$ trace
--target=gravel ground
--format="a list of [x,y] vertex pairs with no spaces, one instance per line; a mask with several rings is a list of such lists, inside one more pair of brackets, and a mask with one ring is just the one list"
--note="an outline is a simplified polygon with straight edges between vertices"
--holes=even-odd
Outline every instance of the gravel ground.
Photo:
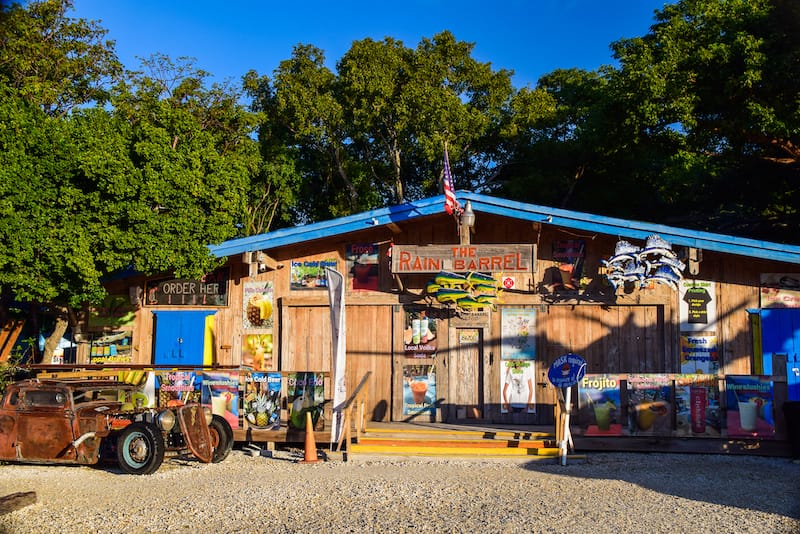
[[208,465],[185,459],[170,459],[152,476],[123,475],[115,468],[9,465],[0,465],[0,497],[17,492],[36,491],[37,503],[0,517],[0,533],[144,533],[352,532],[433,533],[447,532],[648,533],[716,532],[723,533],[800,533],[800,465],[785,458],[666,454],[594,453],[561,467],[556,460],[355,457],[347,462],[336,460],[301,465],[302,451],[277,451],[274,458],[256,457],[236,449],[224,463]]

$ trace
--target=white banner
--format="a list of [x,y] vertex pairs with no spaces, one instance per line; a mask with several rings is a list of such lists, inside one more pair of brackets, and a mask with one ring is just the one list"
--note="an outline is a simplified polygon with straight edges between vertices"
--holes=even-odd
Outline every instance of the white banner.
[[343,406],[347,398],[346,379],[346,332],[344,286],[344,276],[334,269],[326,267],[330,305],[332,345],[333,389],[333,407],[331,441],[331,449],[338,443],[343,432]]

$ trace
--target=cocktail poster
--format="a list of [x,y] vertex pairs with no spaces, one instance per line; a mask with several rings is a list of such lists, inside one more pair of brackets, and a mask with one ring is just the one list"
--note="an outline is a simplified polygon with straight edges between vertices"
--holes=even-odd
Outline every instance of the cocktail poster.
[[368,290],[377,291],[379,286],[379,245],[372,243],[359,243],[357,244],[348,244],[346,250],[346,260],[349,277],[352,281],[352,290]]
[[501,333],[502,337],[501,356],[502,360],[511,359],[532,360],[536,358],[536,351],[535,308],[502,308],[501,315]]
[[224,417],[234,430],[239,427],[239,371],[216,371],[214,372],[203,372],[201,385],[202,399],[202,404],[211,408],[213,414]]
[[501,413],[536,413],[535,404],[535,361],[525,360],[502,360],[501,365]]
[[681,437],[721,437],[722,425],[722,412],[720,400],[719,377],[715,375],[693,374],[686,374],[674,376],[676,424],[674,435]]
[[273,357],[274,344],[272,331],[259,333],[247,332],[242,333],[242,364],[256,371],[269,371],[275,369],[275,360]]
[[432,365],[403,365],[403,415],[415,415],[423,413],[435,413],[436,385],[436,380],[435,367]]
[[299,430],[305,430],[307,413],[311,413],[314,430],[321,430],[323,426],[322,413],[324,401],[324,377],[323,373],[303,372],[291,373],[287,375],[287,405],[289,409],[288,422],[290,427]]
[[200,402],[200,384],[201,380],[196,373],[189,371],[160,371],[156,373],[156,386],[158,389],[158,405],[161,407],[180,405],[190,402]]
[[638,435],[668,436],[672,434],[673,398],[673,392],[671,376],[667,374],[643,374],[641,375],[628,375],[627,380],[628,410],[629,427],[632,434]]
[[578,405],[580,426],[584,429],[584,435],[591,436],[614,436],[623,435],[623,423],[620,385],[621,381],[619,375],[605,374],[587,374],[578,382]]
[[681,372],[684,374],[698,373],[703,374],[716,374],[719,369],[719,363],[717,337],[715,334],[703,333],[682,333],[680,337],[681,363]]
[[729,437],[773,438],[775,430],[774,423],[774,384],[770,376],[736,375],[727,375],[725,379],[727,418],[727,432]]
[[253,372],[244,374],[244,399],[243,406],[244,418],[248,427],[259,429],[278,430],[280,426],[281,396],[281,372],[269,373]]

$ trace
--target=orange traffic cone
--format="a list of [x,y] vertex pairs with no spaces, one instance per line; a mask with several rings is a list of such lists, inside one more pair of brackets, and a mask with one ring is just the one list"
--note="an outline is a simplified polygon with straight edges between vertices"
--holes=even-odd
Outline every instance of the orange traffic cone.
[[319,461],[317,457],[317,449],[313,429],[312,417],[309,410],[306,414],[305,437],[305,444],[304,459],[298,463],[314,463]]

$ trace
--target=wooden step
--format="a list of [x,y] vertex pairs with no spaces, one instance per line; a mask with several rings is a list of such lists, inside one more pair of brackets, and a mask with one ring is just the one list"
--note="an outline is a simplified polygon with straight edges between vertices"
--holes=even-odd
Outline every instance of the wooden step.
[[559,454],[559,449],[550,447],[534,448],[513,448],[460,447],[446,446],[388,445],[372,445],[359,443],[350,445],[350,453],[355,454],[374,454],[396,456],[442,456],[465,457],[511,457],[530,456],[548,458],[556,458]]
[[527,431],[487,429],[396,427],[370,427],[363,433],[357,443],[351,444],[349,451],[354,454],[370,454],[392,456],[442,456],[465,457],[518,457],[557,458],[560,453],[552,433]]
[[409,447],[444,447],[467,448],[545,448],[555,446],[550,440],[533,440],[525,441],[509,440],[481,439],[446,439],[387,437],[374,437],[366,436],[359,439],[359,444],[366,445],[398,446]]

